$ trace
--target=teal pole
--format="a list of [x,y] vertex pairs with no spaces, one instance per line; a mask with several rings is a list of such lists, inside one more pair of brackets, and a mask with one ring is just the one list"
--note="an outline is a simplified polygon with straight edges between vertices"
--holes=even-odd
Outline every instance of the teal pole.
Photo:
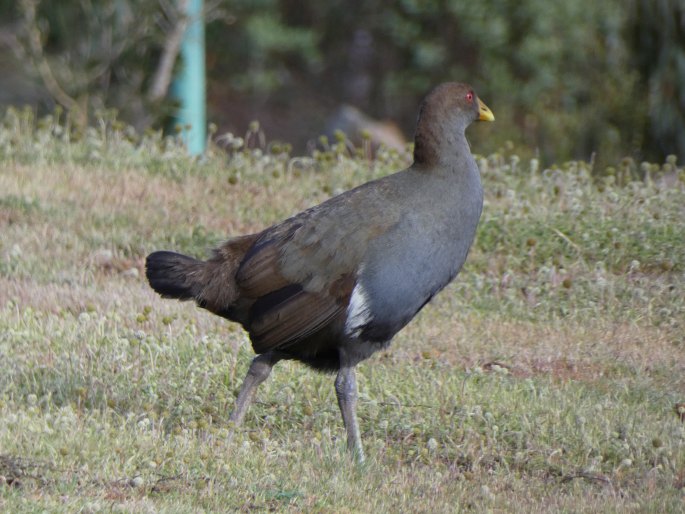
[[191,155],[200,155],[204,153],[206,144],[206,105],[205,52],[205,35],[203,15],[204,5],[202,0],[180,0],[181,5],[185,4],[185,13],[188,23],[180,49],[181,62],[174,84],[174,90],[179,101],[179,109],[177,113],[177,123],[180,127],[182,137]]

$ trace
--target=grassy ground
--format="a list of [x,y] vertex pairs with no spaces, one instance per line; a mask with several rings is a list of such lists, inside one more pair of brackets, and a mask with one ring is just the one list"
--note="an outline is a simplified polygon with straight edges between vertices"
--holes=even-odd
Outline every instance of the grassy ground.
[[[142,267],[145,254],[154,249],[174,249],[199,255],[226,236],[256,230],[349,187],[404,166],[407,156],[382,153],[375,162],[352,156],[338,142],[312,158],[292,159],[278,145],[247,152],[235,138],[220,139],[232,158],[217,150],[200,163],[186,158],[180,148],[151,134],[139,139],[108,122],[76,137],[51,119],[36,121],[25,113],[9,113],[0,130],[0,510],[8,512],[214,512],[218,511],[409,512],[682,512],[685,508],[685,404],[685,354],[685,175],[673,160],[660,167],[623,162],[608,179],[594,180],[583,162],[542,171],[535,162],[520,162],[508,149],[480,161],[487,199],[478,237],[463,273],[396,338],[390,349],[359,366],[360,421],[369,462],[360,467],[348,459],[331,376],[320,375],[294,363],[281,363],[261,389],[243,427],[228,441],[228,415],[252,354],[246,335],[237,327],[189,305],[159,299],[145,284]],[[632,180],[648,170],[646,181]]]

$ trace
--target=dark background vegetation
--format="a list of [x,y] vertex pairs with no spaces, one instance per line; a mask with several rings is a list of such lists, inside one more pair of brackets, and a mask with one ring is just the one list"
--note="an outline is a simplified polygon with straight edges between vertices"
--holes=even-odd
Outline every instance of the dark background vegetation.
[[[525,154],[539,155],[546,164],[572,159],[590,160],[595,153],[599,170],[625,156],[641,160],[661,161],[669,154],[685,155],[685,0],[576,0],[567,3],[544,0],[504,0],[456,1],[438,0],[298,2],[293,0],[207,1],[208,118],[223,132],[244,133],[251,120],[258,119],[268,138],[289,141],[301,153],[324,132],[341,104],[352,104],[371,117],[395,121],[410,140],[419,100],[435,84],[448,80],[469,81],[496,114],[497,125],[471,131],[475,148],[482,153],[493,152],[510,140]],[[103,109],[116,109],[121,119],[140,129],[162,126],[173,108],[169,100],[155,99],[149,92],[162,55],[179,17],[174,0],[63,0],[56,2],[29,0],[0,0],[0,104],[29,104],[45,112],[59,103],[91,120]]]

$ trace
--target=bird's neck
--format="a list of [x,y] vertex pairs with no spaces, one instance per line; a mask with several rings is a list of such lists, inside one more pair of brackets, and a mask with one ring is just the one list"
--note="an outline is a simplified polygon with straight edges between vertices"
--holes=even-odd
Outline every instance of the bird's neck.
[[426,124],[419,123],[416,130],[414,152],[414,166],[421,169],[429,170],[437,167],[444,168],[467,169],[462,166],[472,159],[470,148],[462,128],[455,130],[454,126],[447,127],[436,123]]

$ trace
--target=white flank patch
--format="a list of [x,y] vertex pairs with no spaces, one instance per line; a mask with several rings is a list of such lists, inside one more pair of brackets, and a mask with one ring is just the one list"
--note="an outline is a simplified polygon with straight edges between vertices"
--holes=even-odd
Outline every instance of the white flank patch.
[[345,332],[348,336],[357,337],[363,327],[371,321],[371,315],[367,295],[360,281],[353,290],[347,310],[347,316],[345,324]]

